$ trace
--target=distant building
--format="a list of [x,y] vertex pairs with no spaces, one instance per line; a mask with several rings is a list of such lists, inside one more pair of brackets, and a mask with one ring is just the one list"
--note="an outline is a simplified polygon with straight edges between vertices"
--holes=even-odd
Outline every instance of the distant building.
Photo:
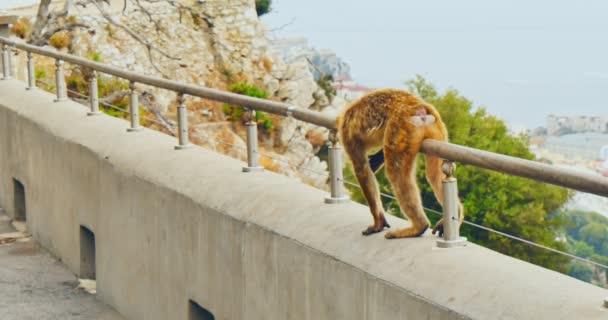
[[571,133],[581,133],[585,132],[604,133],[608,133],[608,116],[563,116],[549,115],[547,118],[547,131],[548,135],[561,135]]

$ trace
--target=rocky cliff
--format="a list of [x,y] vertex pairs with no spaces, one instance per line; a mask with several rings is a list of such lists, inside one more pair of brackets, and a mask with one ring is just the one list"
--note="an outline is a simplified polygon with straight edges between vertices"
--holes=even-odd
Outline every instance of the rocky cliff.
[[[308,108],[313,108],[336,114],[338,108],[330,103],[317,83],[318,68],[325,60],[338,59],[335,55],[319,52],[309,56],[294,58],[285,54],[268,40],[265,27],[257,17],[254,0],[221,0],[183,1],[181,7],[162,2],[139,8],[132,6],[104,6],[113,19],[128,28],[115,24],[92,8],[75,7],[69,14],[75,20],[81,21],[89,26],[71,32],[72,45],[68,49],[71,53],[100,60],[104,63],[139,72],[226,90],[234,83],[252,83],[266,90],[270,99]],[[327,137],[327,130],[291,119],[272,116],[275,128],[261,134],[262,163],[271,170],[298,178],[316,187],[325,187],[327,179],[327,164],[316,155],[322,148]],[[242,122],[227,120],[219,103],[189,98],[187,102],[192,142],[244,160],[246,155]],[[175,123],[175,93],[143,86],[139,88],[153,94],[156,106],[170,122]],[[321,68],[322,72],[329,72],[335,75],[349,75],[348,65],[335,62],[335,68]],[[37,65],[49,67],[48,78],[52,77],[52,61],[40,58]],[[130,34],[129,29],[152,45],[147,46]],[[23,70],[24,55],[20,55],[19,69]]]

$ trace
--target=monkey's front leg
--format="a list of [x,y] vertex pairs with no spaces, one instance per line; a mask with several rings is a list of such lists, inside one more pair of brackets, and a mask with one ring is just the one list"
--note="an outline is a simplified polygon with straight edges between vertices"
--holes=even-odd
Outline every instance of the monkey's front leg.
[[364,195],[369,205],[371,213],[373,217],[374,223],[362,232],[363,235],[368,235],[383,231],[385,227],[390,229],[390,226],[387,222],[384,214],[384,210],[381,201],[379,188],[373,172],[370,167],[364,154],[362,157],[358,158],[353,162],[355,169],[356,176],[359,182]]
[[370,226],[366,229],[362,231],[362,234],[366,236],[375,233],[383,231],[384,228],[390,228],[390,226],[386,220],[383,212],[381,212],[376,214],[372,213],[372,214],[374,218],[374,224]]

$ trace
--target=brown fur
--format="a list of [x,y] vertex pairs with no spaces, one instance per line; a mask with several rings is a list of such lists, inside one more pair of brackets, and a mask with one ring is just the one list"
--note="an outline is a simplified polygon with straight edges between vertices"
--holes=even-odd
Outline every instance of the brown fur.
[[[373,218],[373,224],[363,231],[364,235],[380,232],[386,227],[390,227],[386,221],[377,182],[368,162],[367,153],[381,147],[384,153],[386,173],[391,183],[401,209],[411,223],[409,227],[386,233],[385,238],[417,237],[424,233],[430,224],[423,209],[419,190],[415,178],[417,154],[424,139],[448,141],[448,134],[439,114],[434,107],[413,94],[400,90],[386,89],[370,93],[348,106],[338,118],[338,130],[346,151],[352,161],[357,179],[368,202]],[[442,183],[444,176],[441,169],[442,160],[432,156],[426,156],[426,176],[439,203],[443,204]],[[435,122],[426,125],[415,124],[412,117],[423,115],[434,116]],[[434,228],[433,232],[443,233],[441,220]],[[462,207],[459,202],[459,216],[462,217]]]

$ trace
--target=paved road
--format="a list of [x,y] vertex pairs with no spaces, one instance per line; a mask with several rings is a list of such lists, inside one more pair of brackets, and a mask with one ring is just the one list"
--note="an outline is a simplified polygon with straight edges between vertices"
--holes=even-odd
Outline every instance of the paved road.
[[38,244],[25,234],[18,232],[11,226],[9,219],[0,208],[0,320],[74,320],[78,319],[111,320],[125,320],[118,313],[82,289],[78,288],[79,281],[71,272]]

